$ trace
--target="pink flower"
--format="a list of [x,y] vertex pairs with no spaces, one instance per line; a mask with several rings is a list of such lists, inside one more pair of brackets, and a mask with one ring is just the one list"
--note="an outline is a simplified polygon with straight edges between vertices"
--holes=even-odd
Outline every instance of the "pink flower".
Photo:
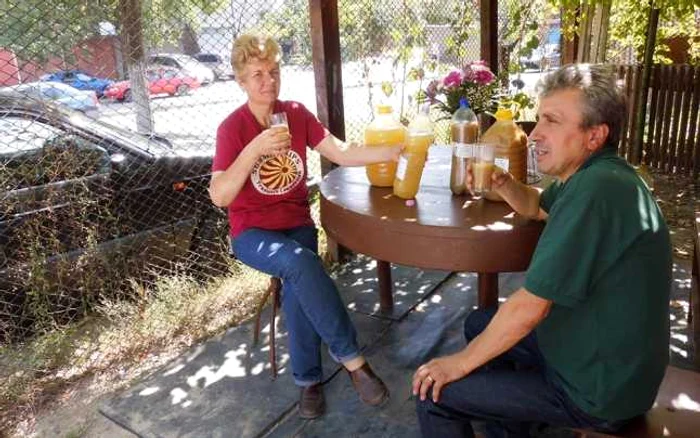
[[467,98],[475,112],[482,112],[492,110],[494,106],[494,98],[498,93],[499,85],[494,75],[484,61],[468,63],[460,70],[452,71],[440,80],[431,81],[425,91],[425,95],[430,103],[446,113],[451,114],[458,110],[460,98]]
[[461,72],[457,71],[452,71],[444,78],[443,83],[446,87],[459,87],[462,81],[462,76]]
[[474,83],[478,85],[486,85],[490,83],[495,79],[495,75],[491,71],[484,61],[475,61],[475,62],[465,65],[463,69],[463,73],[464,81]]
[[471,80],[476,83],[480,85],[485,85],[491,83],[495,78],[495,76],[484,62],[480,60],[480,62],[473,63],[470,67],[470,71],[472,72],[472,76]]
[[474,80],[477,84],[484,85],[491,83],[495,79],[495,75],[489,70],[478,70],[474,72]]

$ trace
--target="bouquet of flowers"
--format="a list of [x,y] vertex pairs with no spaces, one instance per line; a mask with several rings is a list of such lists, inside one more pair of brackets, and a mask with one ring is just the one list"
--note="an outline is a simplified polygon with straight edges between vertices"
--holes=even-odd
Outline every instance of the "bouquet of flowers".
[[425,91],[425,95],[431,104],[451,115],[459,108],[460,98],[466,98],[475,113],[494,112],[498,103],[499,84],[497,78],[483,60],[464,65],[462,71],[456,70],[451,72],[440,80],[434,80],[429,83]]

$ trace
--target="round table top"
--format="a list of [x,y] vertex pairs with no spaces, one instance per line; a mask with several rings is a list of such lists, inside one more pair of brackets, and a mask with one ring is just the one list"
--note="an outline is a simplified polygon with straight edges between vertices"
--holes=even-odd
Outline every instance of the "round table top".
[[366,254],[380,260],[421,268],[491,273],[521,271],[526,270],[544,224],[539,221],[530,220],[516,214],[506,203],[453,195],[449,188],[451,149],[447,146],[433,146],[430,150],[414,205],[407,205],[406,201],[393,195],[391,187],[381,188],[369,186],[364,167],[339,167],[328,173],[320,183],[321,203],[321,222],[328,235],[339,243],[355,252]]

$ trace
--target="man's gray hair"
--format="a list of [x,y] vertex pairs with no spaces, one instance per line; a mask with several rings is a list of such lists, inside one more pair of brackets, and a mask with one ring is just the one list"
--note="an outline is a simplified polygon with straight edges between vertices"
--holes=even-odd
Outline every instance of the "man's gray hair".
[[581,91],[583,96],[582,119],[582,128],[588,128],[605,123],[609,129],[609,133],[605,143],[606,147],[617,148],[625,118],[627,117],[626,100],[617,77],[614,67],[601,64],[569,64],[543,77],[538,84],[537,89],[540,98],[548,96],[555,92],[572,89],[577,89]]

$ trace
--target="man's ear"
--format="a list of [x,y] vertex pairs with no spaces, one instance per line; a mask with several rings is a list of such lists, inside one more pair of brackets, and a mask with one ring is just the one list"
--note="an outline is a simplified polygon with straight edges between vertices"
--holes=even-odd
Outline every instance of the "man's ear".
[[589,129],[589,135],[587,147],[592,153],[602,148],[606,141],[608,137],[609,133],[609,128],[607,124],[603,123],[598,125],[594,126]]

